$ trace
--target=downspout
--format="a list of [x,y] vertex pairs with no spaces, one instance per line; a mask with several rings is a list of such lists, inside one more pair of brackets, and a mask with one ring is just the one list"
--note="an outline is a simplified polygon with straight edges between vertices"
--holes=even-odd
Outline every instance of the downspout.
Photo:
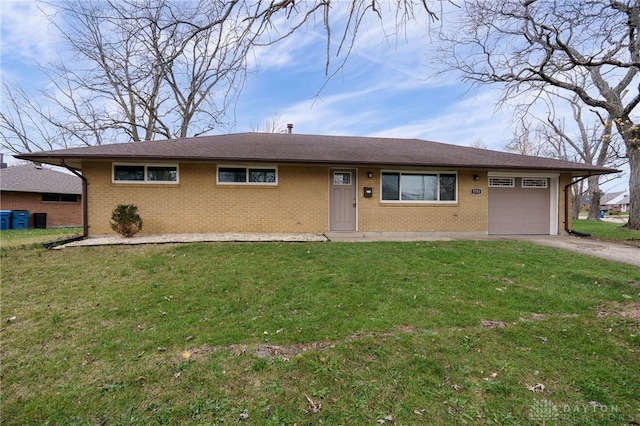
[[83,239],[88,237],[88,232],[89,228],[88,223],[88,203],[87,192],[88,182],[86,178],[81,174],[71,167],[67,165],[63,158],[62,164],[65,168],[75,175],[79,177],[82,181],[82,200],[83,222]]
[[565,194],[565,203],[564,207],[565,213],[565,219],[564,226],[565,230],[568,234],[573,235],[580,237],[589,237],[592,235],[587,233],[583,233],[570,229],[569,224],[569,211],[568,207],[569,203],[569,187],[582,181],[590,177],[590,175],[587,175],[564,186],[564,190]]

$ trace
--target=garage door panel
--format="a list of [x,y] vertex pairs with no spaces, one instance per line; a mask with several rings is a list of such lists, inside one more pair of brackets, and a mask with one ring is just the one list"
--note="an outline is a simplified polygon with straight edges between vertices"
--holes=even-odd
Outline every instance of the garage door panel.
[[513,188],[503,187],[490,187],[488,191],[489,218],[488,229],[488,234],[501,234],[505,235],[516,234],[539,234],[548,235],[550,231],[550,188],[521,188],[521,179],[517,178]]

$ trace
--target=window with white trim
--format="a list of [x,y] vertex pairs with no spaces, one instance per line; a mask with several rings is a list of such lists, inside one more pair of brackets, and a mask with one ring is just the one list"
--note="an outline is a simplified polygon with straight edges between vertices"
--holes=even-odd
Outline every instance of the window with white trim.
[[259,185],[277,185],[277,167],[253,167],[231,166],[219,166],[217,172],[217,184],[236,184]]
[[548,186],[548,179],[546,178],[522,178],[521,184],[522,188],[547,188]]
[[122,183],[178,183],[178,166],[170,164],[113,164],[113,182]]
[[441,173],[433,172],[427,173],[405,172],[382,172],[382,186],[381,195],[382,201],[423,202],[457,202],[457,173]]
[[509,177],[490,177],[489,180],[489,187],[508,187],[512,188],[515,187],[515,178]]

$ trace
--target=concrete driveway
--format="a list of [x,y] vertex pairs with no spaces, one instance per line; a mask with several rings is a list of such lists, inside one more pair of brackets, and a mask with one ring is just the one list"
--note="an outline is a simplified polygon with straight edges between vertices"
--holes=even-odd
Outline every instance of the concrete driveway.
[[640,267],[640,247],[636,247],[629,245],[611,243],[599,241],[588,237],[562,236],[515,236],[513,237],[495,237],[510,240],[525,241],[534,243],[568,250],[609,260],[626,263]]
[[330,241],[354,242],[375,241],[420,241],[485,240],[501,240],[522,241],[564,249],[609,260],[640,266],[640,247],[599,241],[588,237],[566,236],[532,236],[511,235],[505,236],[491,236],[481,233],[426,233],[325,233]]

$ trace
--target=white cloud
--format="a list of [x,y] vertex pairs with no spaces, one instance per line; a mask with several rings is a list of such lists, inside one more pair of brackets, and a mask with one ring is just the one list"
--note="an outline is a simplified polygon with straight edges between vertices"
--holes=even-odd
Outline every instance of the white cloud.
[[28,66],[32,66],[36,64],[45,62],[56,54],[56,47],[54,33],[47,15],[52,12],[50,6],[44,3],[38,3],[31,1],[2,0],[0,4],[0,27],[1,41],[0,47],[3,59],[3,68],[7,65],[7,61],[15,62],[16,61]]
[[480,140],[490,149],[500,150],[513,135],[510,112],[496,111],[493,106],[500,94],[488,90],[473,96],[469,93],[465,98],[452,103],[436,113],[422,118],[416,118],[403,124],[388,128],[374,134],[378,136],[417,138],[467,146]]

